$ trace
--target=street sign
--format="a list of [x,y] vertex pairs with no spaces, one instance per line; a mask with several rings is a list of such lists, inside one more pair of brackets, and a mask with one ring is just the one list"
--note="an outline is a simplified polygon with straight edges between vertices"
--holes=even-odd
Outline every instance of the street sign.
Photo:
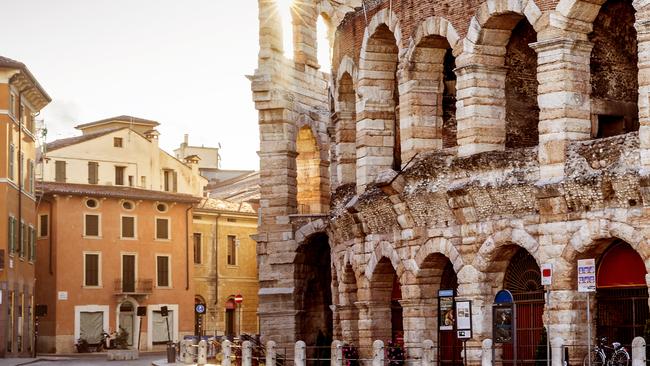
[[551,263],[543,263],[541,267],[541,284],[544,286],[549,286],[553,283],[552,282],[553,267]]
[[204,314],[206,312],[206,308],[205,304],[196,304],[195,307],[195,312],[198,314]]
[[578,274],[578,292],[596,292],[596,272],[595,259],[591,259],[584,259],[578,260],[577,272]]
[[239,294],[234,297],[234,301],[238,304],[241,304],[243,301],[243,296],[240,294]]

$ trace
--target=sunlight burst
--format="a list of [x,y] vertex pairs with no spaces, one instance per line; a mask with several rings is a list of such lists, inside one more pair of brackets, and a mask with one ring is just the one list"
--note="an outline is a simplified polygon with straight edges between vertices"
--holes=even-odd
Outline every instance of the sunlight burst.
[[292,12],[291,8],[294,6],[294,0],[276,0],[279,14],[282,23],[283,41],[283,49],[285,57],[292,59],[294,55],[293,38],[293,25],[291,12]]

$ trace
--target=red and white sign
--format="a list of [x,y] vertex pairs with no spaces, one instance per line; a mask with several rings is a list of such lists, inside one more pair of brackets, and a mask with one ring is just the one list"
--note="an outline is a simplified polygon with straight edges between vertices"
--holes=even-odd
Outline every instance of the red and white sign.
[[553,267],[551,263],[543,263],[541,267],[541,284],[544,286],[550,286],[552,282]]
[[243,301],[243,296],[240,294],[239,294],[234,297],[234,301],[238,304],[241,304]]

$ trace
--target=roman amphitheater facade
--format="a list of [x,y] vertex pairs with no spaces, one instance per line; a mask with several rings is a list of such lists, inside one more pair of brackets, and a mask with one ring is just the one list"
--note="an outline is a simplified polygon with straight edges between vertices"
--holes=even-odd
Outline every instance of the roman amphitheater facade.
[[[570,344],[586,344],[586,296],[577,291],[577,260],[596,258],[599,287],[589,303],[594,315],[593,334],[606,335],[628,343],[643,331],[648,314],[650,211],[650,1],[646,0],[300,0],[293,5],[293,58],[283,56],[282,28],[276,0],[259,0],[260,38],[259,66],[251,80],[254,100],[259,111],[261,174],[261,221],[257,237],[260,284],[260,323],[263,336],[286,346],[299,339],[313,346],[321,334],[368,349],[375,339],[403,341],[410,357],[419,357],[421,341],[429,338],[441,347],[455,347],[454,335],[438,331],[438,289],[454,289],[457,299],[472,300],[472,347],[492,336],[492,306],[495,294],[503,288],[513,292],[529,348],[540,342],[543,331]],[[317,60],[316,21],[320,15],[331,25],[332,70],[321,70]],[[552,263],[554,274],[547,302],[540,281],[540,265]]]

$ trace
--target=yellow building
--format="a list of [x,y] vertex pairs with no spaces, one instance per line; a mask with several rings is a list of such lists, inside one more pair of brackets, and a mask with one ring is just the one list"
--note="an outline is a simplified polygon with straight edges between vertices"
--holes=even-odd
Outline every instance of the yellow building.
[[50,98],[24,64],[0,56],[0,357],[26,356],[32,352],[33,328],[32,324],[34,304],[35,258],[36,199],[34,185],[34,169],[36,157],[35,143],[37,134],[34,117],[50,102]]
[[[207,311],[203,318],[202,332],[207,335],[222,335],[235,336],[241,333],[258,334],[257,310],[258,302],[258,283],[256,253],[256,242],[250,237],[257,232],[257,215],[252,205],[245,202],[238,203],[212,198],[203,199],[194,211],[194,230],[193,234],[194,252],[194,285],[196,292],[195,302],[206,304]],[[235,302],[236,295],[241,295],[244,299],[240,305]],[[198,332],[199,318],[194,322]]]

